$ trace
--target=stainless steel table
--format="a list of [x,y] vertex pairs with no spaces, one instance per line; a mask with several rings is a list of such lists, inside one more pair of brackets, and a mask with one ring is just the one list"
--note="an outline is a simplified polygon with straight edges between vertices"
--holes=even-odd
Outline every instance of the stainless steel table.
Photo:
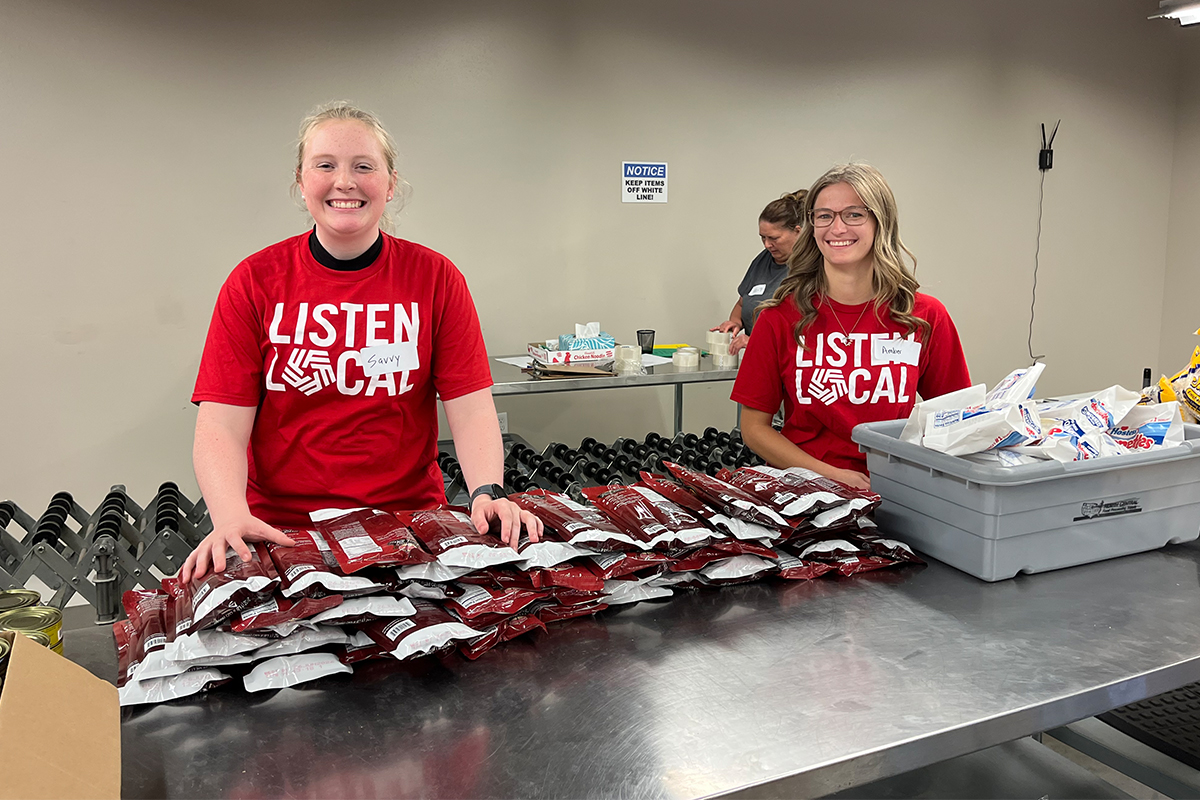
[[353,674],[291,689],[252,695],[226,688],[200,699],[126,711],[122,722],[125,797],[333,796],[690,798],[740,792],[744,796],[815,796],[902,772],[1078,720],[1200,679],[1200,545],[1193,543],[1141,555],[990,584],[941,565],[802,583],[768,582],[679,595],[668,601],[609,609],[593,619],[566,622],[467,662],[457,656],[427,663],[369,662]]
[[[733,381],[737,375],[737,369],[723,369],[715,367],[710,356],[700,358],[699,368],[691,370],[679,370],[672,364],[668,364],[645,368],[645,374],[631,374],[606,377],[573,378],[548,380],[531,378],[517,367],[498,361],[496,357],[490,359],[493,383],[492,394],[496,396],[647,386],[674,385],[674,434],[681,433],[683,424],[683,389],[685,384],[728,381]],[[503,356],[510,359],[518,356]]]

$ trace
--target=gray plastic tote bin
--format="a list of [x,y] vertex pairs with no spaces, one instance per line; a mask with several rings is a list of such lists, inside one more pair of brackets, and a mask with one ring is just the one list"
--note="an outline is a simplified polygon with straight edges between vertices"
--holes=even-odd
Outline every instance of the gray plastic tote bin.
[[1039,572],[1082,564],[1197,539],[1200,534],[1200,426],[1185,424],[1185,441],[1180,447],[1070,463],[1048,462],[1010,467],[984,465],[898,440],[906,420],[859,424],[851,436],[866,455],[872,490],[884,498],[875,516],[881,531],[905,541],[934,558],[987,581],[1005,580],[1021,572]]

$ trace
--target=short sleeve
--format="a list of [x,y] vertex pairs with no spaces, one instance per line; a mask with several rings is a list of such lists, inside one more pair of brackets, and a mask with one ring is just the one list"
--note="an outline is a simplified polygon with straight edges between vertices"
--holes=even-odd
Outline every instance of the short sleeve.
[[783,373],[781,365],[781,354],[788,351],[787,342],[781,337],[792,335],[785,320],[775,307],[763,311],[754,327],[744,354],[731,395],[733,401],[757,410],[773,414],[778,411],[783,400]]
[[918,382],[918,392],[922,398],[928,399],[971,386],[968,368],[958,332],[947,310],[938,300],[925,295],[924,299],[928,306],[926,312],[918,315],[930,322],[931,328],[926,345],[922,348],[921,361],[921,372]]
[[240,266],[227,280],[219,293],[208,331],[192,399],[193,404],[209,401],[241,406],[257,406],[261,398],[263,378],[262,332],[260,318],[253,307],[245,266]]
[[437,306],[440,314],[433,327],[433,378],[434,386],[443,402],[492,386],[490,366],[476,308],[464,278],[457,268],[447,261],[439,290],[441,301]]

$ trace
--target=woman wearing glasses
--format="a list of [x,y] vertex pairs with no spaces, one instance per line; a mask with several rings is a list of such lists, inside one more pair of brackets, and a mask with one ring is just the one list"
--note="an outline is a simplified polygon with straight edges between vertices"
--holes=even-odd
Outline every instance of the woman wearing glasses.
[[[896,200],[880,172],[863,163],[835,166],[815,182],[807,196],[805,224],[789,260],[789,272],[772,299],[761,309],[731,396],[744,406],[741,419],[743,439],[772,466],[803,467],[857,488],[870,489],[865,459],[851,439],[852,427],[863,422],[903,418],[910,413],[917,397],[930,398],[971,385],[958,333],[945,307],[933,297],[917,292],[918,284],[904,258],[917,261],[900,240]],[[781,432],[771,427],[771,417],[783,402],[784,424]]]
[[739,299],[731,311],[728,319],[711,330],[733,333],[730,352],[735,354],[746,346],[760,306],[771,299],[787,273],[787,261],[802,229],[804,200],[807,191],[802,189],[784,195],[768,204],[761,213],[758,222],[759,236],[765,248],[751,263],[738,288]]

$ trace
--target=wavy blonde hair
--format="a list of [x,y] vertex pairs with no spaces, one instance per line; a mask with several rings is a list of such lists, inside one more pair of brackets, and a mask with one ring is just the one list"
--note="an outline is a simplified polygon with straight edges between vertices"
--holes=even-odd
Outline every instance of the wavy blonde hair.
[[[794,336],[798,345],[803,347],[802,336],[817,318],[816,300],[825,301],[828,288],[823,257],[817,245],[811,217],[814,203],[821,190],[842,182],[854,189],[877,222],[873,248],[873,312],[879,320],[880,310],[886,305],[890,318],[909,333],[919,330],[924,337],[931,330],[928,321],[912,315],[918,283],[915,277],[916,257],[904,246],[899,234],[897,205],[892,191],[880,171],[862,162],[834,166],[814,182],[805,199],[803,227],[796,245],[788,261],[789,271],[771,300],[764,303],[760,308],[777,306],[791,297],[802,315],[794,330]],[[904,262],[905,255],[911,263],[911,268]]]
[[[329,121],[356,121],[366,126],[377,138],[386,162],[389,176],[396,175],[396,183],[394,189],[395,207],[398,212],[407,200],[411,189],[410,184],[396,174],[396,163],[398,159],[398,150],[394,140],[375,113],[358,108],[347,101],[336,101],[316,107],[302,120],[299,131],[295,172],[291,192],[294,200],[299,183],[305,151],[309,140],[319,126]],[[390,233],[394,231],[394,218],[386,208],[381,217],[381,227]]]

